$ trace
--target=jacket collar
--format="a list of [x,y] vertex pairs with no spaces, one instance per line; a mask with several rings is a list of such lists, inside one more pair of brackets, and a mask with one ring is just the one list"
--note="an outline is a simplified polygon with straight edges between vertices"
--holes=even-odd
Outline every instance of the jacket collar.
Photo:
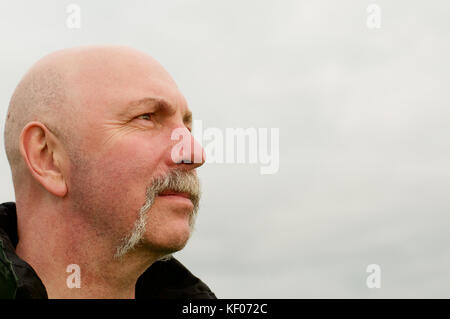
[[15,253],[15,248],[18,242],[17,229],[17,223],[15,203],[9,202],[0,205],[0,261],[4,266],[0,271],[0,277],[3,277],[7,284],[8,289],[4,289],[4,291],[0,291],[4,298],[47,298],[47,292],[42,282],[30,265],[18,257]]
[[[32,267],[16,255],[15,251],[18,241],[16,206],[14,202],[0,203],[0,298],[48,298],[46,290],[42,282]],[[206,299],[215,299],[216,297],[209,287],[187,269],[175,258],[172,258],[167,261],[158,261],[151,265],[140,277],[136,285],[136,299],[145,298],[149,298]]]

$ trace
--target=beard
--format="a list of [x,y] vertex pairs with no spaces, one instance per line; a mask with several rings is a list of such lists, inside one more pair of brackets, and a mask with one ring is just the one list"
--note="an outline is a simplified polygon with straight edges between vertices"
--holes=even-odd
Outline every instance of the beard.
[[[147,187],[146,192],[146,199],[144,204],[139,211],[138,217],[130,234],[126,236],[121,240],[121,244],[117,248],[114,257],[119,259],[138,246],[143,240],[146,231],[147,221],[147,213],[151,208],[157,196],[164,191],[169,189],[176,192],[184,193],[188,193],[189,197],[193,204],[193,210],[189,217],[190,234],[193,232],[199,206],[200,196],[200,183],[198,178],[194,171],[173,170],[164,176],[158,176],[153,179],[150,186]],[[162,257],[159,259],[170,259],[171,254]]]

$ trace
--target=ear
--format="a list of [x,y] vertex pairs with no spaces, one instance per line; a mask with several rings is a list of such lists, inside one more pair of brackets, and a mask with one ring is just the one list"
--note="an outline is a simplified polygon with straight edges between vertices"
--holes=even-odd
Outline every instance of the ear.
[[67,187],[64,174],[64,160],[66,159],[64,150],[61,144],[56,137],[44,124],[35,121],[27,124],[22,131],[20,138],[20,151],[26,163],[31,174],[47,191],[56,196],[63,197],[67,194]]

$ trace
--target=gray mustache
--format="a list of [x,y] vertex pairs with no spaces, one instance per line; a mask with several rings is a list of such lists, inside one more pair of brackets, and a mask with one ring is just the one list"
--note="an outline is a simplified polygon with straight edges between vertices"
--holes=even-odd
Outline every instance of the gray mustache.
[[157,195],[168,189],[172,190],[176,192],[188,193],[192,202],[193,202],[194,206],[198,206],[201,194],[200,188],[200,184],[199,180],[197,176],[193,171],[172,170],[167,175],[163,176],[156,177],[153,181],[151,188],[153,193]]

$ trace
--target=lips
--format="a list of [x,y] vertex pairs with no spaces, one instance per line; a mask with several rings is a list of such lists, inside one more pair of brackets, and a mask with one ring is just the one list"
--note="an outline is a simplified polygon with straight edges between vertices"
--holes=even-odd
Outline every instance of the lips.
[[188,193],[178,192],[171,190],[165,190],[158,195],[161,196],[178,196],[183,197],[189,199],[190,199],[190,194]]

